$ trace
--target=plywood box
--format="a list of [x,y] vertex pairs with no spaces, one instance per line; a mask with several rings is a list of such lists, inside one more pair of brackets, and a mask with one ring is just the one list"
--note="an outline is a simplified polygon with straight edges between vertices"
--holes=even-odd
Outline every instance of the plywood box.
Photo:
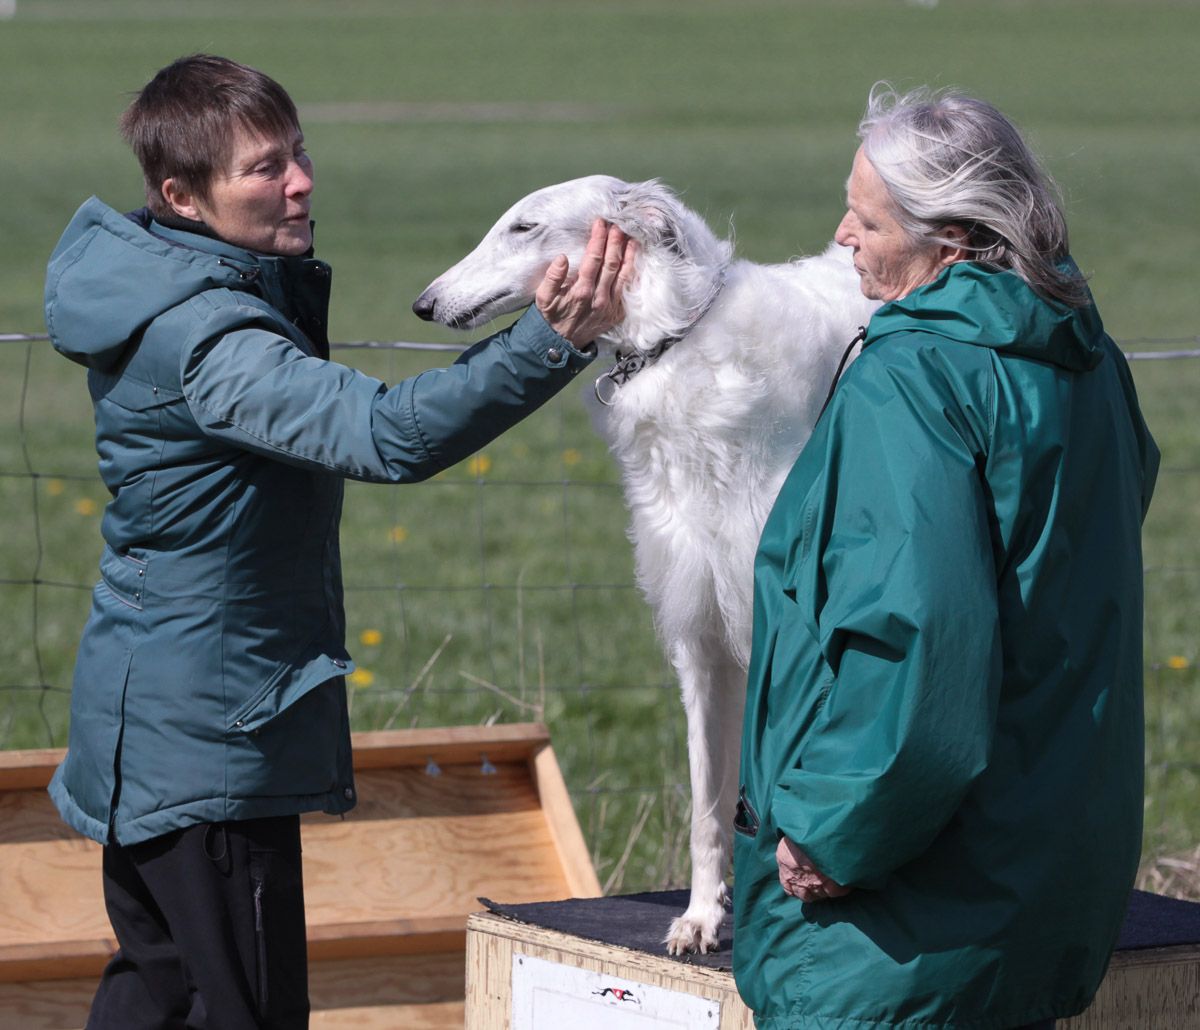
[[[581,1030],[651,1026],[664,1028],[713,1026],[714,1030],[753,1030],[753,1017],[738,995],[730,968],[731,931],[726,920],[717,954],[674,960],[659,943],[671,915],[678,914],[687,902],[684,890],[549,904],[493,905],[496,910],[473,915],[468,923],[466,1030],[525,1030],[562,1025]],[[1200,905],[1134,892],[1122,937],[1128,946],[1115,952],[1105,979],[1091,1006],[1081,1016],[1058,1021],[1058,1030],[1200,1030]],[[700,998],[709,1004],[697,1011],[691,1003]],[[1155,939],[1173,943],[1152,947]],[[586,926],[587,938],[574,931]]]
[[[344,820],[313,813],[302,819],[313,1027],[408,1028],[462,1027],[464,1019],[464,955],[467,915],[477,909],[480,894],[523,900],[598,896],[600,890],[544,725],[531,724],[355,734],[353,741],[359,804]],[[82,1026],[99,973],[116,947],[100,896],[100,846],[77,835],[60,822],[44,790],[62,751],[0,752],[0,1030]]]

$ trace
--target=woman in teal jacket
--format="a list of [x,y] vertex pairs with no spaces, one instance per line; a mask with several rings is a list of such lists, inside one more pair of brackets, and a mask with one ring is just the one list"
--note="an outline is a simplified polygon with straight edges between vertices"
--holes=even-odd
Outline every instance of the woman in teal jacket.
[[1107,335],[1067,249],[1066,231],[1048,183],[1013,127],[991,106],[956,94],[899,96],[877,87],[864,120],[838,241],[853,248],[864,294],[885,302],[775,503],[762,535],[755,571],[755,624],[743,737],[742,787],[735,837],[735,976],[762,1028],[903,1027],[1010,1028],[1080,1013],[1100,984],[1121,921],[1140,851],[1143,770],[1141,525],[1157,469],[1157,452],[1143,422],[1125,359]]
[[568,279],[565,258],[552,265],[530,312],[453,363],[392,386],[326,359],[330,267],[311,256],[312,170],[291,98],[266,75],[222,59],[197,55],[163,69],[133,103],[122,125],[145,171],[149,209],[124,217],[93,198],[79,209],[49,261],[45,317],[55,348],[88,368],[102,476],[112,496],[103,518],[101,573],[75,667],[68,752],[49,789],[66,822],[105,846],[105,894],[121,949],[105,974],[88,1026],[303,1026],[307,1017],[297,814],[308,810],[343,813],[355,804],[344,674],[348,672],[338,534],[345,478],[384,483],[417,482],[451,466],[507,429],[566,386],[594,355],[591,340],[616,320],[621,289],[631,270],[621,233],[597,225],[578,276]]

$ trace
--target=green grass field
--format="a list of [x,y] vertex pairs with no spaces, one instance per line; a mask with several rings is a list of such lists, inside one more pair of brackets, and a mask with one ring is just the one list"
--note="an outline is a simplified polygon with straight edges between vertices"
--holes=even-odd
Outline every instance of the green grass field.
[[[1194,71],[1200,63],[1200,5],[1178,2],[980,2],[656,0],[650,2],[302,0],[284,2],[19,0],[15,19],[0,22],[0,136],[6,197],[0,258],[0,332],[40,332],[43,262],[76,206],[91,193],[124,210],[141,205],[139,173],[114,128],[129,95],[172,58],[193,51],[223,52],[276,76],[298,101],[317,171],[318,252],[336,267],[332,328],[336,340],[458,340],[415,319],[408,306],[426,283],[468,249],[506,206],[533,188],[590,172],[666,180],[719,229],[733,223],[741,256],[772,262],[822,248],[838,222],[858,117],[871,83],[958,85],[994,101],[1025,128],[1065,191],[1076,259],[1089,274],[1110,331],[1122,342],[1197,339],[1191,272],[1200,220],[1194,200],[1200,162]],[[685,882],[687,799],[682,711],[636,591],[617,477],[573,390],[481,455],[420,488],[350,487],[343,535],[352,648],[365,672],[352,691],[355,728],[546,719],[604,883],[626,890]],[[104,493],[96,476],[84,375],[42,345],[0,344],[0,496],[6,513],[0,547],[0,748],[63,745],[72,656],[94,578]],[[1147,858],[1191,852],[1200,842],[1200,706],[1196,622],[1200,607],[1200,427],[1193,414],[1200,360],[1135,363],[1146,414],[1164,450],[1164,470],[1146,533],[1148,732]],[[338,357],[392,381],[442,356],[354,350]]]

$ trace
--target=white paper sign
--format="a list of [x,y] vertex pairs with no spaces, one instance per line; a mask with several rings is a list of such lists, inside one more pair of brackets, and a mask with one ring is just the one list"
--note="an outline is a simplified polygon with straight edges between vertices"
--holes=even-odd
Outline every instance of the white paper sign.
[[652,986],[517,953],[513,956],[512,977],[512,1030],[649,1030],[653,1028],[676,1028],[680,1030],[718,1030],[720,1015],[720,1002],[656,986]]

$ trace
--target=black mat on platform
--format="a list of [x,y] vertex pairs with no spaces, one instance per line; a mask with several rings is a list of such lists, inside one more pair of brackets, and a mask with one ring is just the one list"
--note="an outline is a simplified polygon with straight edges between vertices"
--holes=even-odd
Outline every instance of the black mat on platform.
[[[499,904],[485,898],[477,899],[491,911],[537,926],[620,947],[666,956],[663,940],[671,920],[687,909],[689,890],[675,890],[599,898],[510,905]],[[719,949],[706,955],[688,955],[679,961],[721,969],[730,969],[732,958],[732,917],[727,911],[720,932]]]
[[[510,905],[497,903],[483,897],[478,900],[492,912],[530,924],[619,947],[666,956],[662,941],[670,920],[687,908],[688,890],[677,890],[600,898]],[[1117,944],[1117,951],[1200,944],[1200,903],[1182,901],[1134,890]],[[688,955],[679,961],[720,969],[731,969],[732,947],[732,923],[728,913],[721,927],[719,950],[705,955]]]
[[1200,903],[1178,900],[1140,891],[1133,891],[1117,945],[1117,950],[1127,950],[1200,944]]

